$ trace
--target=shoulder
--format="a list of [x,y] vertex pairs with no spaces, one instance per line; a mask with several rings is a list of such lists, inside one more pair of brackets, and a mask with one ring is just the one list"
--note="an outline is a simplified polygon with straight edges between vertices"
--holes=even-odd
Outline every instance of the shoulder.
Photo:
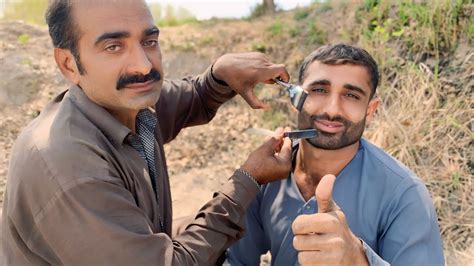
[[[386,203],[393,205],[401,206],[412,203],[427,205],[432,205],[431,197],[424,183],[415,173],[402,163],[378,147],[364,139],[361,142],[365,152],[364,159],[364,167],[372,172],[374,178],[371,180],[377,179],[377,186],[380,191],[383,191],[388,200]],[[386,188],[381,189],[382,185]]]
[[410,169],[405,165],[401,162],[380,148],[366,140],[362,138],[361,143],[364,150],[364,164],[369,167],[378,172],[382,172],[385,178],[392,179],[391,181],[398,183],[398,182],[419,183],[421,182],[420,178]]
[[47,192],[54,194],[57,190],[62,190],[86,177],[90,178],[96,176],[107,176],[108,168],[104,150],[99,147],[97,139],[101,132],[84,118],[81,118],[80,112],[70,103],[64,101],[55,105],[50,104],[45,110],[22,131],[13,148],[8,178],[13,190],[25,189],[32,192],[31,190]]

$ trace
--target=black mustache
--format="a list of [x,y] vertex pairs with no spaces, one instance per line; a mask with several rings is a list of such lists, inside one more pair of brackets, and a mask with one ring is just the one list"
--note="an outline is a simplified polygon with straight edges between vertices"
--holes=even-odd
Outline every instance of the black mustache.
[[332,117],[330,116],[326,113],[319,115],[315,115],[311,116],[312,121],[325,120],[333,122],[339,122],[343,124],[347,127],[351,125],[352,123],[352,122],[346,119],[341,116],[336,116]]
[[160,81],[161,79],[161,73],[154,69],[151,69],[151,70],[148,74],[144,75],[133,75],[127,76],[129,75],[124,75],[120,77],[117,83],[117,90],[119,90],[127,86],[128,85],[136,83],[143,83],[152,80],[156,81]]

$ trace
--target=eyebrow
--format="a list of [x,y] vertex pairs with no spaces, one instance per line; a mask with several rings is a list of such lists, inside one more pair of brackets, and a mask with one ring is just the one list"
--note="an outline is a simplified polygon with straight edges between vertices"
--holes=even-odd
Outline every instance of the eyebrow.
[[143,35],[146,37],[157,34],[159,35],[160,31],[157,27],[154,26],[148,29],[144,30]]
[[[128,32],[124,31],[119,31],[115,32],[108,32],[104,33],[97,38],[94,44],[94,46],[96,46],[103,41],[107,39],[121,39],[126,38],[131,36],[132,35]],[[159,34],[159,29],[155,26],[152,27],[147,29],[143,30],[143,35],[146,37],[156,34]]]
[[104,33],[97,38],[94,44],[95,46],[107,39],[119,39],[126,38],[130,36],[130,33],[128,32],[123,31],[119,31],[117,32],[108,32]]
[[330,81],[325,79],[320,79],[322,80],[316,80],[312,81],[309,85],[308,83],[308,87],[311,87],[317,85],[323,85],[327,86],[331,84],[331,82]]

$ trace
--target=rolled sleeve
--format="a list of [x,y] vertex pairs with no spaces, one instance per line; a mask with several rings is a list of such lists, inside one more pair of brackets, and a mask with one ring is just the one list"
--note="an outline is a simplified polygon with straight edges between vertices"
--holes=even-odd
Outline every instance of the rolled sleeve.
[[376,252],[372,250],[372,248],[368,245],[362,240],[361,239],[362,242],[364,251],[370,266],[387,266],[391,264],[387,262],[380,257]]

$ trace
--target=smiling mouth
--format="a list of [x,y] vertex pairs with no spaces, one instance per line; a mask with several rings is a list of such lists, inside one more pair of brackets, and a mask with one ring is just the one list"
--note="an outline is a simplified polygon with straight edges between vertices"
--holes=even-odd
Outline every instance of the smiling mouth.
[[345,128],[344,124],[340,122],[336,122],[327,120],[315,120],[314,123],[317,129],[324,132],[331,133],[337,133],[342,132]]

